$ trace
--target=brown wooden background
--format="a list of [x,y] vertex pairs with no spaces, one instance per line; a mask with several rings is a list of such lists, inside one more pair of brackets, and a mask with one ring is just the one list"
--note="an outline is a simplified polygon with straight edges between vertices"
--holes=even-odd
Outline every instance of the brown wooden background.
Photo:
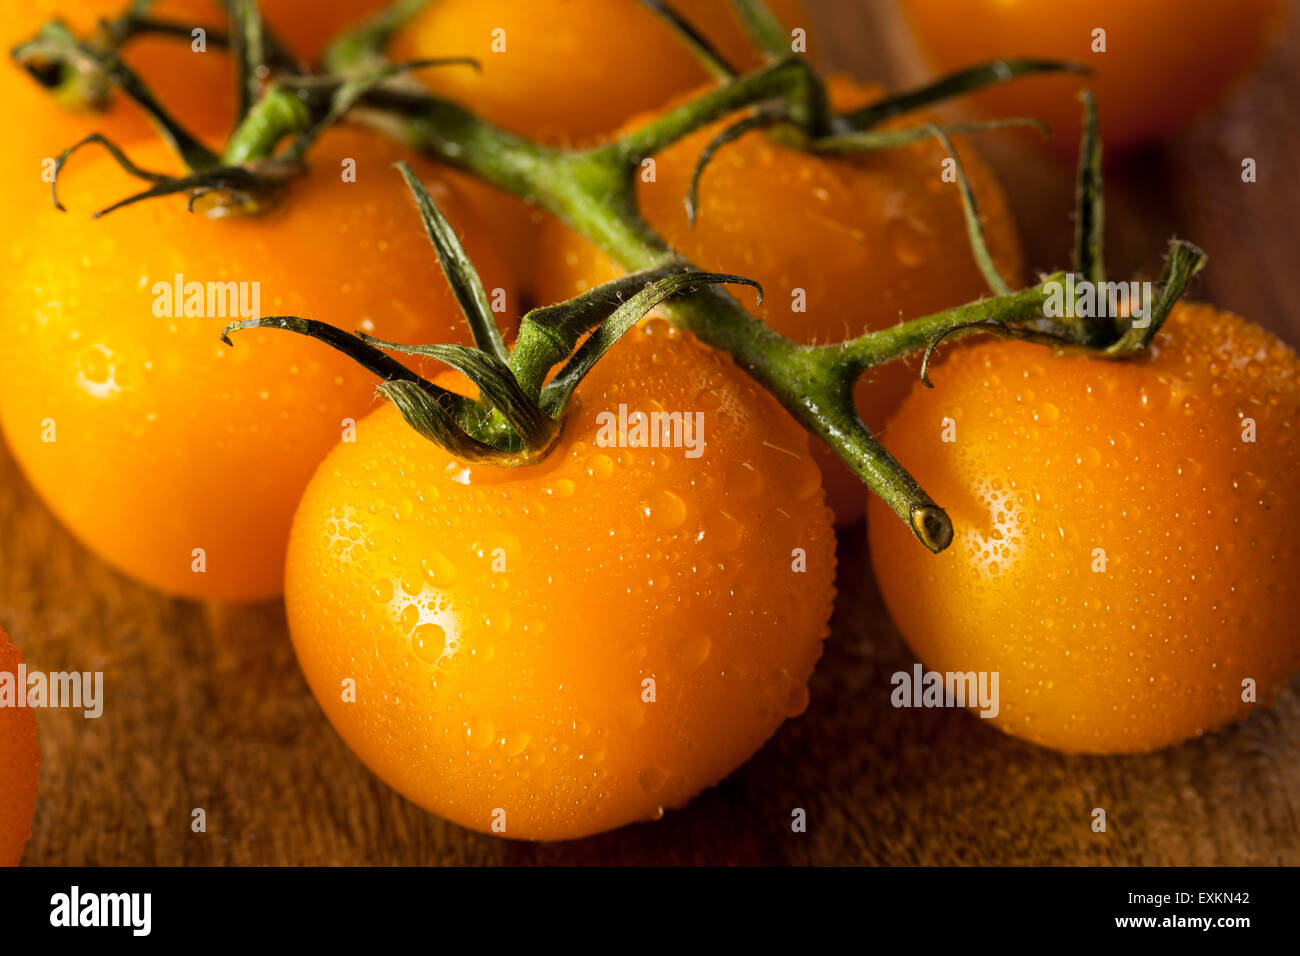
[[[467,832],[406,802],[368,772],[346,749],[323,718],[298,671],[279,607],[227,608],[167,600],[119,576],[88,555],[50,517],[0,445],[0,617],[34,669],[105,671],[107,704],[99,721],[56,710],[40,712],[41,792],[25,864],[480,864],[484,863],[797,864],[1300,864],[1300,699],[1295,684],[1275,708],[1226,731],[1155,755],[1124,758],[1067,758],[1005,737],[962,712],[895,710],[888,705],[889,675],[913,661],[885,615],[869,573],[860,528],[843,535],[838,615],[812,685],[812,707],[724,783],[662,821],[564,845],[525,845]],[[1170,234],[1191,237],[1211,253],[1211,266],[1195,294],[1245,314],[1300,343],[1300,256],[1294,219],[1300,212],[1300,126],[1293,115],[1300,86],[1300,43],[1293,32],[1227,104],[1161,149],[1142,153],[1110,173],[1111,260],[1119,274],[1129,267],[1154,268]],[[893,83],[924,75],[889,2],[809,0],[818,52],[834,65]],[[998,154],[1035,267],[1062,266],[1068,248],[1070,171],[1052,162]],[[1242,189],[1238,163],[1248,153],[1259,160],[1260,184]],[[794,806],[808,810],[809,832],[792,835],[788,821]],[[1089,814],[1098,805],[1108,810],[1109,832],[1093,834]],[[190,811],[207,809],[208,833],[191,833]]]

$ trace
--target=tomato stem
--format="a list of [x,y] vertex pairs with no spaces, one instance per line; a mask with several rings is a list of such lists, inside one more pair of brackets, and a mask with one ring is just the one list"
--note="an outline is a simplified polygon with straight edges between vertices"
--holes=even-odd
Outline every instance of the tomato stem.
[[732,0],[733,5],[751,36],[759,48],[771,56],[778,58],[789,56],[792,51],[791,38],[785,27],[764,0]]
[[258,3],[254,0],[228,0],[228,4],[231,27],[231,48],[235,58],[238,101],[237,115],[242,121],[260,98],[262,84],[267,74],[263,43],[262,20]]
[[347,74],[386,63],[385,51],[394,36],[428,5],[429,0],[395,0],[331,42],[326,48],[322,58],[322,67],[329,74]]
[[[1074,247],[1072,261],[1073,270],[1080,278],[1098,285],[1106,280],[1104,261],[1104,204],[1102,170],[1102,149],[1094,97],[1091,89],[1084,89],[1080,97],[1084,107],[1084,121],[1077,169]],[[1114,321],[1103,317],[1087,324],[1089,343],[1101,346],[1120,335]]]
[[1087,75],[1091,71],[1085,66],[1074,62],[1030,59],[997,60],[965,68],[919,88],[892,95],[844,115],[840,120],[845,128],[859,131],[869,129],[899,115],[911,112],[992,86],[999,85],[1022,76],[1047,73],[1069,72]]

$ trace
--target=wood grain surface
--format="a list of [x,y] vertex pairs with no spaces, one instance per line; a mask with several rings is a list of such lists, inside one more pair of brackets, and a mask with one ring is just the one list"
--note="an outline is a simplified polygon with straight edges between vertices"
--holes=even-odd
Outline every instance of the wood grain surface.
[[[103,670],[107,702],[98,721],[64,709],[38,712],[42,760],[39,804],[24,864],[1300,864],[1300,685],[1241,725],[1156,754],[1121,758],[1066,757],[1005,737],[963,711],[892,709],[889,675],[914,661],[885,614],[870,575],[861,526],[841,534],[838,610],[812,685],[812,705],[730,778],[663,820],[580,841],[550,845],[522,844],[468,832],[405,801],[365,769],[329,727],[298,671],[280,606],[206,606],[163,598],[113,572],[85,551],[53,520],[0,445],[0,618],[34,670]],[[1193,294],[1240,312],[1300,343],[1300,255],[1294,219],[1300,211],[1300,129],[1293,112],[1300,85],[1300,46],[1293,32],[1223,106],[1165,146],[1131,158],[1111,172],[1111,260],[1117,271],[1156,268],[1167,237],[1182,234],[1207,248],[1211,266]],[[812,1],[814,49],[833,65],[894,83],[924,75],[891,4],[861,0]],[[1010,186],[1033,266],[1064,265],[1069,235],[1070,170],[994,146],[990,149]],[[1250,187],[1239,182],[1240,157],[1256,157],[1261,181]],[[790,832],[792,809],[808,811],[808,833]],[[206,809],[207,833],[191,833],[191,810]],[[1091,810],[1107,810],[1108,832],[1091,832]]]

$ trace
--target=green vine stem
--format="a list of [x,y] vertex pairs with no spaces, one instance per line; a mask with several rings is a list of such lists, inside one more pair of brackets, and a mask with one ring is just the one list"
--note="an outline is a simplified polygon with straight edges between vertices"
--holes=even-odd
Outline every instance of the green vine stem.
[[779,58],[789,55],[791,51],[791,39],[784,26],[766,4],[760,0],[732,0],[734,7],[757,45],[769,55]]
[[[586,151],[564,151],[541,146],[487,123],[460,105],[431,95],[380,90],[367,97],[357,117],[401,141],[511,193],[528,198],[566,222],[631,272],[694,269],[643,221],[636,208],[635,183],[641,162],[692,132],[741,109],[776,100],[784,102],[786,119],[800,127],[812,143],[833,129],[821,83],[803,60],[788,58],[678,106],[614,142]],[[933,315],[836,346],[806,348],[783,338],[721,290],[706,289],[664,304],[666,316],[710,345],[729,352],[741,368],[774,394],[807,429],[827,443],[910,527],[924,546],[939,552],[951,542],[952,528],[947,515],[864,426],[853,402],[853,386],[866,368],[928,348],[938,335],[1010,330],[1015,322],[1042,323],[1046,288],[1042,285]],[[1072,325],[1019,333],[1030,340],[1079,344]],[[945,136],[931,125],[926,134]]]
[[[299,160],[321,126],[347,114],[429,155],[535,204],[557,216],[619,263],[641,287],[620,307],[606,289],[565,306],[593,310],[581,320],[597,330],[591,339],[608,347],[627,323],[657,305],[678,325],[725,352],[825,443],[936,552],[948,546],[954,533],[949,518],[863,424],[854,405],[854,385],[866,369],[918,351],[928,357],[945,338],[988,332],[1118,359],[1145,347],[1205,256],[1190,243],[1173,243],[1151,320],[1141,328],[1123,321],[1104,339],[1086,320],[1045,318],[1045,305],[1054,276],[1029,289],[1010,292],[990,265],[970,195],[962,193],[973,250],[996,295],[832,346],[802,347],[775,332],[713,283],[744,280],[704,273],[677,253],[641,218],[636,205],[636,182],[642,161],[697,130],[740,111],[779,108],[783,121],[774,132],[791,144],[815,151],[819,142],[836,151],[885,146],[899,137],[855,137],[888,119],[937,101],[1028,73],[1078,68],[1067,64],[1009,60],[982,65],[845,115],[833,114],[821,79],[804,60],[790,55],[782,32],[783,59],[711,90],[605,145],[577,152],[550,148],[494,126],[458,104],[390,79],[411,65],[384,66],[382,45],[389,33],[372,23],[331,46],[332,78],[299,77],[273,84],[253,102],[226,150],[221,168],[179,182],[155,183],[149,194],[194,190],[196,178],[265,177],[276,143],[296,135],[298,146],[283,153]],[[535,460],[552,434],[525,405],[542,405],[544,414],[561,414],[564,398],[540,386],[567,346],[565,314],[540,310],[524,318],[516,350],[506,359],[485,328],[477,336],[488,351],[426,347],[424,351],[480,379],[487,415],[378,360],[378,343],[292,317],[252,322],[313,335],[356,355],[386,380],[381,388],[417,429],[442,445],[506,465]],[[1088,217],[1076,266],[1089,277],[1100,274],[1100,172],[1094,114],[1090,105],[1078,194]],[[761,14],[762,0],[747,0],[751,22],[775,53],[777,36]],[[922,122],[910,136],[935,136],[953,154],[944,129]],[[478,297],[470,282],[461,281],[461,301],[473,310]],[[393,8],[398,19],[418,5],[408,0]],[[232,188],[257,196],[256,190],[237,178]],[[569,361],[582,372],[581,347]],[[249,0],[235,0],[237,15]]]

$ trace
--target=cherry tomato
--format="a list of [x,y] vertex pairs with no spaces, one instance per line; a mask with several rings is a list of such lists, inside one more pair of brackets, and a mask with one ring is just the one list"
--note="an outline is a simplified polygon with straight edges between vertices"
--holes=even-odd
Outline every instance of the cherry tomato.
[[[107,159],[86,154],[61,174],[60,193],[70,213],[48,211],[24,224],[23,242],[0,285],[0,329],[7,344],[0,359],[0,420],[16,458],[52,510],[87,546],[121,570],[164,591],[195,597],[248,600],[276,595],[282,586],[283,553],[293,510],[314,466],[339,439],[346,419],[360,418],[373,402],[374,382],[348,360],[278,331],[256,330],[227,348],[217,338],[230,318],[292,313],[405,341],[469,341],[468,328],[438,267],[405,184],[390,164],[406,155],[396,147],[356,130],[337,129],[322,138],[306,178],[293,183],[282,207],[261,218],[218,220],[187,212],[183,197],[137,203],[95,221],[90,212],[141,187]],[[449,188],[434,183],[435,196],[465,237],[489,290],[501,289],[510,309],[515,295],[491,247]],[[177,278],[201,284],[201,317],[189,317],[172,292]],[[168,168],[165,148],[149,143],[131,153],[145,168]],[[347,159],[356,163],[356,182],[342,181]],[[435,180],[436,168],[419,166],[425,179]]]
[[[690,228],[683,201],[699,154],[720,128],[711,126],[656,156],[654,182],[640,181],[637,198],[643,215],[671,244],[702,268],[733,272],[759,280],[767,295],[756,313],[780,333],[804,343],[832,343],[977,298],[988,291],[970,250],[957,186],[941,179],[942,148],[934,141],[848,158],[823,158],[777,144],[762,133],[751,133],[720,150],[701,180],[698,222]],[[566,299],[621,272],[609,257],[557,222],[550,223],[540,244],[534,285],[543,303]],[[964,167],[979,200],[987,238],[1001,271],[1016,288],[1023,281],[1021,252],[1004,196],[989,170],[970,149],[961,148]],[[899,362],[866,375],[857,389],[858,405],[868,425],[877,429],[902,399],[917,373]],[[833,509],[842,522],[860,518],[866,509],[860,481],[819,442],[815,448]],[[878,96],[878,92],[835,77],[830,86],[834,102],[841,109],[852,109]]]
[[[657,319],[625,336],[580,386],[556,451],[540,465],[517,470],[465,465],[412,431],[393,408],[383,407],[361,423],[355,443],[338,445],[310,483],[293,526],[285,596],[292,638],[309,684],[333,725],[372,771],[416,803],[467,827],[516,838],[550,840],[579,837],[658,816],[730,773],[808,702],[806,683],[819,655],[833,598],[834,536],[805,432],[726,358]],[[704,445],[698,458],[685,447],[615,447],[613,424],[602,436],[603,414],[617,415],[622,404],[635,428],[635,413],[702,411]]]
[[[0,866],[18,866],[24,846],[28,839],[35,808],[40,757],[34,711],[26,707],[0,706]],[[0,679],[25,694],[27,688],[18,686],[17,679],[22,656],[0,628]]]
[[1300,665],[1294,591],[1300,572],[1300,508],[1294,479],[1300,468],[1300,365],[1295,352],[1258,326],[1207,306],[1177,306],[1146,355],[1124,363],[1054,354],[1038,346],[1000,341],[954,349],[934,376],[935,390],[916,388],[886,430],[890,448],[952,517],[956,532],[952,546],[937,556],[924,551],[883,507],[873,502],[869,525],[873,563],[887,607],[914,652],[934,672],[998,672],[1000,708],[990,723],[1013,735],[1068,752],[1114,753],[1156,749],[1214,729],[1269,702]]
[[391,4],[392,0],[260,0],[260,8],[266,23],[299,56],[312,63],[339,34]]
[[[392,54],[398,60],[467,55],[480,60],[482,71],[452,68],[425,71],[419,75],[437,93],[459,101],[496,124],[555,145],[585,144],[611,132],[636,113],[659,108],[673,96],[697,87],[707,79],[706,72],[668,23],[636,0],[440,0],[427,6],[396,38]],[[694,0],[676,7],[737,69],[753,69],[764,61],[733,10],[730,0]],[[802,12],[796,0],[783,0],[772,6],[786,24],[800,24]]]
[[[428,5],[397,38],[390,53],[397,60],[469,55],[480,60],[482,72],[456,67],[425,70],[418,75],[437,93],[459,101],[496,124],[551,145],[589,145],[611,133],[634,114],[661,107],[669,98],[703,84],[708,76],[671,28],[637,0],[442,0]],[[495,237],[514,275],[532,298],[533,264],[546,216],[518,200],[475,183],[467,191],[498,225]],[[731,0],[697,0],[675,6],[737,68],[754,69],[763,59],[732,9]],[[799,0],[779,0],[773,7],[788,25],[804,22]],[[505,52],[495,52],[494,43],[505,43]]]
[[939,72],[949,72],[971,64],[1006,57],[1035,57],[1078,61],[1095,72],[1091,78],[1060,75],[1024,78],[977,95],[974,100],[991,115],[1029,115],[1045,120],[1053,128],[1053,142],[1073,156],[1079,138],[1081,111],[1076,95],[1086,81],[1096,90],[1102,135],[1107,149],[1123,149],[1162,138],[1214,103],[1249,68],[1282,25],[1282,0],[1208,0],[1192,4],[1176,0],[1058,0],[1049,4],[1033,0],[978,0],[956,7],[945,0],[908,0],[903,4],[914,32]]

